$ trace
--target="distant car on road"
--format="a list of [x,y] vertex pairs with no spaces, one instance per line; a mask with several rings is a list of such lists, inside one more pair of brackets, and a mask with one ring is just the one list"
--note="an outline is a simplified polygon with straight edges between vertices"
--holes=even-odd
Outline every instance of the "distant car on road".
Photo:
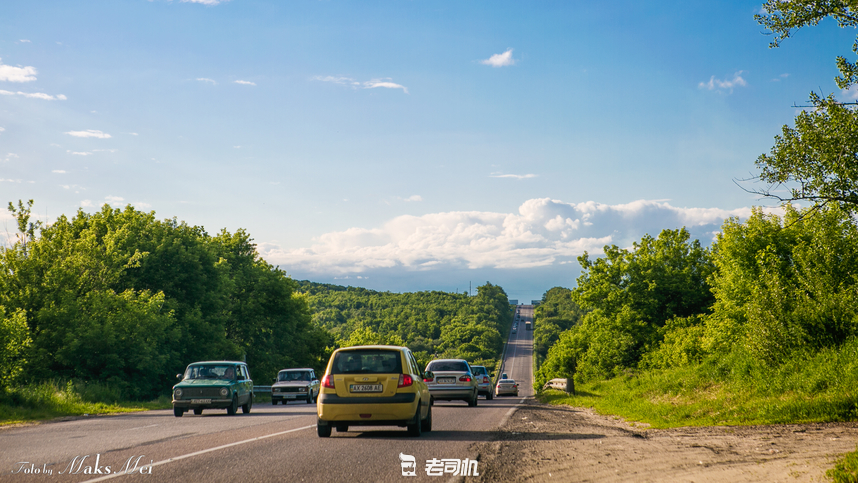
[[278,402],[285,404],[292,400],[305,400],[308,404],[316,402],[320,389],[320,384],[315,375],[313,368],[293,368],[280,370],[271,388],[271,392],[272,404],[276,405]]
[[242,412],[246,414],[250,413],[253,401],[253,384],[246,364],[242,362],[230,361],[209,361],[195,363],[188,365],[184,373],[176,375],[182,381],[173,386],[173,397],[172,401],[175,417],[181,417],[186,411],[193,410],[195,415],[201,415],[204,409],[226,409],[229,415],[236,414],[238,407],[242,406]]
[[492,400],[494,391],[492,389],[491,377],[494,377],[494,374],[489,374],[487,368],[483,366],[472,365],[471,367],[478,384],[478,394],[485,396],[487,400]]
[[462,400],[467,402],[470,407],[478,406],[478,391],[477,382],[468,362],[461,359],[438,359],[430,362],[426,368],[426,372],[432,372],[435,377],[426,380],[430,392],[434,400]]
[[514,381],[516,380],[504,378],[499,381],[496,387],[496,396],[511,395],[518,396],[518,384]]

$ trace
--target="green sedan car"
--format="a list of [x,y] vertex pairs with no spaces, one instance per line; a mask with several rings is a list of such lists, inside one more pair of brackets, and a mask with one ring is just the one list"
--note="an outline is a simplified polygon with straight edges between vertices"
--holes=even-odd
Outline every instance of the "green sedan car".
[[190,364],[184,373],[176,376],[182,380],[173,387],[173,407],[175,416],[180,417],[189,410],[193,410],[194,414],[199,415],[206,409],[226,409],[229,415],[235,415],[240,405],[244,414],[250,413],[253,401],[253,384],[246,364],[242,362],[228,361],[209,361]]

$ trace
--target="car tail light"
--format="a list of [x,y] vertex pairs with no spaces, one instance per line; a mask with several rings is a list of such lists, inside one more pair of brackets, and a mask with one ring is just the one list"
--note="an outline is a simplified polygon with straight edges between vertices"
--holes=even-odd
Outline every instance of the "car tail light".
[[490,381],[489,377],[487,376],[483,376],[483,382],[485,383],[489,383]]
[[398,386],[397,387],[399,388],[411,386],[413,383],[413,379],[411,375],[407,374],[401,374],[399,378]]
[[472,380],[470,376],[466,375],[464,375],[459,378],[459,381],[464,382],[469,382]]
[[429,377],[431,378],[424,377],[423,380],[425,382],[433,382],[434,378]]
[[334,383],[333,376],[329,374],[324,377],[322,382],[322,386],[326,388],[330,388],[333,389],[335,388]]

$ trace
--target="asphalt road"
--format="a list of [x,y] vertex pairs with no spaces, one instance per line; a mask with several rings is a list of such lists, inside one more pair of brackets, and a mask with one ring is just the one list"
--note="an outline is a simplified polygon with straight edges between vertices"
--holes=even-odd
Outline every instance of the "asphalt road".
[[[318,438],[315,429],[315,406],[301,402],[284,405],[256,404],[249,415],[226,416],[226,410],[211,410],[199,416],[189,414],[176,419],[170,411],[152,411],[119,415],[90,417],[0,430],[0,481],[43,481],[66,482],[101,481],[270,482],[338,482],[412,480],[445,481],[481,481],[480,477],[428,476],[425,470],[427,461],[434,459],[475,459],[479,457],[468,448],[475,442],[486,441],[532,390],[532,332],[525,330],[523,320],[516,334],[512,334],[502,369],[520,383],[520,396],[495,398],[491,402],[481,398],[477,407],[469,408],[465,402],[438,402],[433,408],[433,431],[418,438],[409,437],[404,428],[366,427],[344,433],[334,432],[331,438]],[[399,453],[415,456],[417,463],[417,478],[402,476]],[[532,319],[532,307],[524,306],[523,317]],[[137,470],[129,475],[121,471],[136,465]]]

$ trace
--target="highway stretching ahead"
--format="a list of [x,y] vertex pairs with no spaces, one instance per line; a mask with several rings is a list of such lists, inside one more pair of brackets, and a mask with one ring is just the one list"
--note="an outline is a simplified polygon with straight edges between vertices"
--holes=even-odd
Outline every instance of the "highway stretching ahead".
[[[533,306],[520,306],[522,317],[517,333],[511,334],[502,370],[521,385],[519,397],[481,398],[477,407],[471,408],[464,402],[437,402],[433,408],[433,430],[417,438],[409,437],[404,428],[366,427],[344,433],[334,432],[331,438],[318,438],[315,430],[315,406],[298,401],[284,405],[255,404],[250,415],[227,416],[224,410],[210,410],[199,416],[188,414],[181,418],[174,417],[171,410],[154,411],[84,418],[0,430],[0,481],[53,481],[58,482],[135,481],[280,482],[335,482],[413,480],[402,475],[399,453],[416,457],[418,480],[438,481],[481,481],[479,477],[428,476],[425,470],[426,461],[434,459],[474,459],[479,457],[469,449],[473,443],[488,440],[492,434],[532,392],[532,332],[525,330],[524,320],[532,320]],[[129,466],[138,465],[136,474],[117,473]],[[83,474],[88,467],[101,473]]]

